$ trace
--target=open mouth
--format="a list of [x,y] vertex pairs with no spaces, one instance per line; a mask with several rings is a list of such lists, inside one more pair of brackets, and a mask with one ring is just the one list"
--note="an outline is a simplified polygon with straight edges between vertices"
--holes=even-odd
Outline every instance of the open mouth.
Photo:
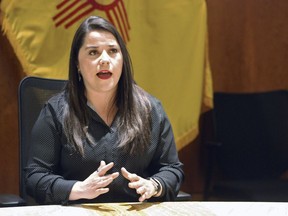
[[100,72],[96,74],[98,77],[98,78],[103,79],[109,79],[112,75],[112,73],[108,71],[104,71],[106,72],[103,71],[101,72]]

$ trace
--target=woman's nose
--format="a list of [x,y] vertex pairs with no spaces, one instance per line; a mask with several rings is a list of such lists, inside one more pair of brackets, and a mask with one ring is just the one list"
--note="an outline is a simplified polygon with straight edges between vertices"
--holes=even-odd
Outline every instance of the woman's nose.
[[110,61],[109,56],[105,50],[104,50],[101,55],[100,58],[99,62],[101,63],[99,64],[104,64],[108,63],[109,65]]

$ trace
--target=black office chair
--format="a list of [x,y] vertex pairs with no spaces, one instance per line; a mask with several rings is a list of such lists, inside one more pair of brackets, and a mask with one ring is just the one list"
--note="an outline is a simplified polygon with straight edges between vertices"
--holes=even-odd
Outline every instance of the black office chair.
[[[19,133],[20,147],[19,145],[20,153],[20,180],[20,193],[19,191],[20,197],[16,195],[10,194],[4,194],[0,195],[0,206],[13,206],[28,205],[32,205],[36,204],[33,199],[26,194],[25,183],[25,177],[24,168],[27,162],[27,156],[29,151],[30,135],[31,130],[39,114],[41,109],[46,101],[51,97],[62,90],[67,82],[66,80],[59,80],[28,76],[23,79],[20,83],[19,88],[18,98],[19,116]],[[191,195],[182,191],[180,191],[175,201],[182,201],[191,200]]]
[[29,198],[26,193],[24,178],[25,180],[25,174],[23,169],[27,162],[27,158],[29,150],[30,138],[30,134],[33,126],[44,104],[49,98],[58,93],[63,89],[67,81],[63,80],[49,79],[37,77],[25,77],[21,82],[19,86],[19,129],[20,135],[20,169],[20,196],[29,203]]
[[18,97],[19,119],[19,147],[20,151],[19,158],[20,156],[19,165],[20,169],[19,190],[20,198],[18,195],[8,194],[4,194],[0,195],[0,206],[3,207],[18,206],[35,204],[32,198],[28,197],[26,193],[24,178],[25,176],[23,167],[26,165],[28,152],[29,151],[30,135],[31,130],[36,120],[45,101],[46,101],[53,95],[57,93],[64,88],[67,81],[63,80],[58,80],[41,78],[37,77],[29,77],[24,78],[20,83],[18,91]]
[[208,148],[209,158],[207,178],[204,195],[204,200],[249,201],[288,201],[288,181],[281,179],[281,175],[288,169],[288,91],[274,91],[272,92],[247,94],[217,93],[214,94],[214,115],[216,142],[209,143]]

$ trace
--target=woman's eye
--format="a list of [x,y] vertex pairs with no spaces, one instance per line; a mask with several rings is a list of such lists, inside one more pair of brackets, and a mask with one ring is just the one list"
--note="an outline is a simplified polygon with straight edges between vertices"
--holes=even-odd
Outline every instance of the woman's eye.
[[91,50],[90,52],[89,50],[89,55],[92,55],[93,56],[98,54],[99,53],[95,50]]
[[118,49],[114,48],[112,49],[110,49],[110,53],[117,53],[118,51]]

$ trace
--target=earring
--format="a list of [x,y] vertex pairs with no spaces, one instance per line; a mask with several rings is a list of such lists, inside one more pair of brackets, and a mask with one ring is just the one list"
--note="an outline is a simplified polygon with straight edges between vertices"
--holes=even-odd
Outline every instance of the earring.
[[82,79],[80,71],[78,71],[78,79],[80,83]]

